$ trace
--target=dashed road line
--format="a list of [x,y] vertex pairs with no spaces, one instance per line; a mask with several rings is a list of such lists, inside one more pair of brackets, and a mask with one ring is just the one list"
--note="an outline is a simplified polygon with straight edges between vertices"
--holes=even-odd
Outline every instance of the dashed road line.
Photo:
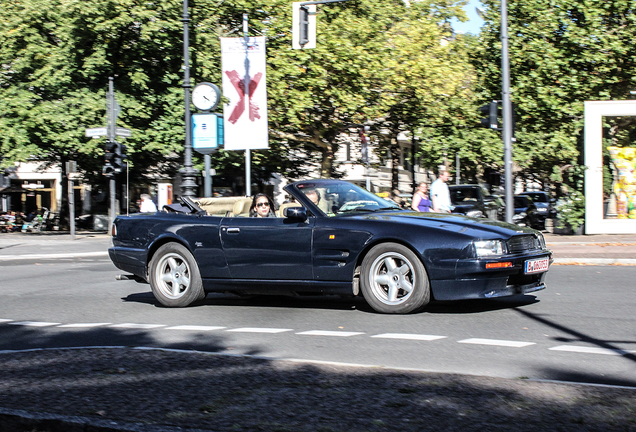
[[26,321],[23,321],[19,322],[10,322],[7,324],[14,325],[26,326],[37,327],[59,326],[61,323],[46,322]]
[[386,333],[370,336],[372,338],[400,339],[405,340],[415,340],[428,341],[432,341],[440,339],[447,338],[447,336],[428,335],[422,334],[413,334],[391,333]]
[[510,341],[508,340],[482,339],[480,338],[470,338],[468,339],[461,340],[457,343],[471,344],[495,346],[510,347],[519,348],[537,344],[533,342]]
[[259,328],[245,327],[243,328],[230,329],[226,331],[229,332],[235,332],[256,333],[279,333],[293,331],[293,329],[270,328]]
[[332,331],[310,330],[312,331],[307,331],[296,333],[298,335],[320,336],[339,337],[347,337],[359,335],[363,335],[363,332],[352,332],[336,331]]
[[553,347],[548,349],[554,351],[574,352],[579,353],[610,355],[621,356],[632,353],[636,351],[629,351],[617,349],[612,349],[597,347],[577,346],[563,345]]
[[219,326],[206,326],[184,325],[179,325],[177,326],[173,326],[167,327],[164,329],[168,330],[172,330],[193,331],[212,331],[225,329],[227,327]]
[[117,328],[138,329],[153,329],[157,328],[166,327],[166,325],[158,324],[144,324],[128,323],[124,323],[122,324],[115,324],[108,326],[111,328]]
[[[219,326],[180,325],[170,326],[162,324],[151,324],[129,323],[112,324],[104,322],[94,323],[70,323],[64,324],[52,322],[36,321],[17,321],[10,319],[0,318],[0,323],[16,326],[69,328],[82,329],[92,329],[100,327],[127,329],[159,329],[189,331],[216,331],[223,330],[227,332],[242,333],[265,333],[274,334],[294,331],[294,329],[282,328],[248,327],[230,328]],[[626,350],[597,347],[566,345],[547,348],[552,351],[571,352],[576,353],[621,356],[636,353],[634,350]],[[521,348],[537,344],[532,342],[477,338],[470,338],[457,341],[457,343],[480,345]],[[447,338],[449,336],[421,334],[399,333],[382,333],[368,336],[372,338],[423,341],[433,341]],[[310,330],[294,333],[298,335],[336,337],[348,337],[364,335],[367,333],[361,332],[333,331],[323,330]]]
[[111,325],[111,323],[72,323],[70,324],[59,325],[56,327],[61,328],[92,328]]

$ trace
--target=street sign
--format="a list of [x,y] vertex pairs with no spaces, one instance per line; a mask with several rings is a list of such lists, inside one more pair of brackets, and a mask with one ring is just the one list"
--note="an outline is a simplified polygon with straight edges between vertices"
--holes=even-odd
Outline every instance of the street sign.
[[119,127],[117,127],[116,130],[116,134],[117,136],[126,137],[131,137],[132,134],[130,129]]
[[85,136],[87,137],[98,138],[101,136],[106,136],[107,134],[107,128],[105,127],[100,127],[98,128],[89,128],[85,129]]
[[217,150],[223,143],[223,117],[214,113],[206,114],[193,114],[191,119],[192,129],[192,146],[195,151],[202,154],[209,154]]

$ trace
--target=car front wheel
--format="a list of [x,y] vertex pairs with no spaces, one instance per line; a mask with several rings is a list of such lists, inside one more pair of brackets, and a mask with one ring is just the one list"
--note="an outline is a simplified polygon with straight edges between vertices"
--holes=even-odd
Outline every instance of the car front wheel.
[[371,249],[363,261],[361,273],[361,289],[365,299],[376,312],[403,314],[414,312],[424,307],[430,300],[430,283],[425,269],[419,258],[408,248],[402,245],[394,243],[387,243],[378,245]]
[[191,253],[183,245],[176,243],[167,243],[159,248],[150,262],[149,280],[153,294],[160,303],[168,307],[184,307],[204,298],[205,294],[197,264]]

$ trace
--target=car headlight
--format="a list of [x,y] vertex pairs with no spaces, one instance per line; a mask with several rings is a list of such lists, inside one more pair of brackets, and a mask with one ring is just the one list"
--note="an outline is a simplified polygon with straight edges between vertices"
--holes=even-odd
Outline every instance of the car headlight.
[[541,232],[537,232],[536,235],[541,249],[546,249],[546,246],[545,239],[542,233]]
[[521,213],[513,215],[513,217],[512,219],[515,224],[517,222],[524,219],[527,215],[525,212],[521,212]]
[[490,256],[503,255],[505,252],[504,242],[500,240],[484,240],[480,241],[474,241],[475,252],[478,257],[485,257]]

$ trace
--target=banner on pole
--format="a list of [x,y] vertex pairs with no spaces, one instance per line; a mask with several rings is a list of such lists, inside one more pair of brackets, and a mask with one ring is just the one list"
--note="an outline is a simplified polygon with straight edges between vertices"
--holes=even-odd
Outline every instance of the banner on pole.
[[269,149],[268,136],[265,41],[265,37],[251,37],[247,38],[221,38],[222,64],[223,78],[222,76],[223,93],[230,101],[224,105],[224,116],[225,150]]

